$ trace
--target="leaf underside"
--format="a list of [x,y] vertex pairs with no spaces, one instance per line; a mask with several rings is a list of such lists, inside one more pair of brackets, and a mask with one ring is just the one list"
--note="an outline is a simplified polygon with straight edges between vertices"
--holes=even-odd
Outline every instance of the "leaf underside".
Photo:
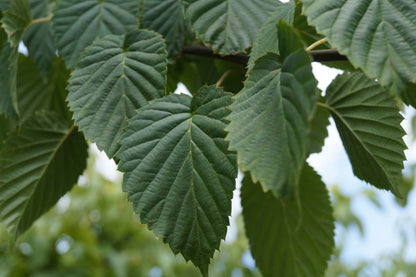
[[212,86],[203,88],[192,98],[186,95],[172,95],[154,101],[140,110],[138,114],[131,119],[121,144],[122,148],[117,156],[120,160],[118,169],[124,172],[123,190],[128,192],[128,199],[132,202],[135,212],[140,214],[141,223],[144,223],[168,244],[175,254],[180,252],[187,261],[191,260],[201,271],[203,275],[207,274],[209,261],[225,236],[231,210],[231,200],[237,172],[234,153],[227,151],[228,143],[224,140],[227,121],[223,118],[229,114],[228,107],[231,103],[231,96]]
[[376,82],[369,79],[362,72],[356,72],[351,74],[347,73],[338,76],[327,89],[326,96],[326,104],[328,105],[351,163],[355,176],[379,188],[389,190],[398,195],[397,185],[401,177],[401,172],[405,158],[404,152],[406,146],[402,138],[405,134],[400,124],[403,118],[400,114],[393,97]]

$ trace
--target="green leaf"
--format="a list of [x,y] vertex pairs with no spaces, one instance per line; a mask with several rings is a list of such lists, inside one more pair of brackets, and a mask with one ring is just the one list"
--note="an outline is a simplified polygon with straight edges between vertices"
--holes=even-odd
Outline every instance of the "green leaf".
[[400,125],[402,118],[393,98],[376,82],[369,79],[361,72],[357,72],[350,74],[346,73],[337,77],[328,88],[326,94],[326,104],[330,110],[349,158],[355,175],[359,178],[381,189],[391,190],[395,195],[399,195],[397,185],[401,177],[401,172],[405,158],[404,151],[406,147],[402,138],[405,133]]
[[133,116],[138,108],[146,105],[149,101],[163,96],[165,91],[167,56],[163,39],[154,32],[143,30],[137,30],[124,35],[109,35],[93,43],[83,54],[76,69],[74,70],[70,79],[68,88],[69,92],[68,99],[70,108],[74,113],[75,124],[85,133],[87,138],[97,143],[98,147],[105,150],[108,156],[112,158],[119,148],[119,140],[127,120]]
[[[52,23],[49,21],[45,22],[39,23],[30,26],[25,32],[23,38],[23,43],[27,46],[29,54],[34,60],[41,71],[44,77],[48,77],[49,69],[52,63],[56,56],[56,49],[52,29]],[[51,7],[48,0],[29,0],[31,7],[31,14],[33,19],[45,18],[51,15]]]
[[321,106],[317,106],[312,119],[310,123],[310,127],[309,140],[310,140],[309,153],[317,153],[321,152],[324,142],[328,135],[328,131],[327,129],[330,123],[329,121],[330,113],[327,109]]
[[[9,45],[6,41],[2,46],[0,50],[0,91],[0,113],[10,118],[16,118],[18,116],[12,101],[10,85],[9,81],[11,76],[9,69],[9,60],[12,50]],[[2,32],[2,29],[0,29],[0,37]]]
[[7,10],[10,4],[11,0],[0,0],[0,11],[3,12]]
[[[296,32],[300,37],[307,45],[311,45],[315,42],[324,38],[325,37],[319,34],[318,34],[314,26],[311,26],[308,22],[306,17],[302,12],[302,4],[299,0],[295,0],[296,4],[296,6],[294,14],[293,27],[295,28]],[[320,45],[314,49],[327,49],[331,48],[329,44],[325,43]]]
[[165,38],[168,52],[170,57],[176,57],[181,51],[184,43],[186,27],[184,15],[184,7],[180,0],[144,0],[142,10],[142,21],[143,27],[157,32]]
[[[231,122],[227,129],[229,133],[226,139],[230,141],[230,149],[238,151],[238,161],[240,168],[244,171],[251,171],[252,176],[255,181],[259,180],[265,191],[271,190],[276,196],[287,195],[290,191],[290,187],[297,183],[301,168],[308,152],[309,143],[308,139],[309,125],[316,101],[316,81],[312,73],[311,60],[308,54],[303,50],[299,50],[286,58],[281,66],[280,57],[274,54],[269,54],[259,59],[253,69],[249,74],[243,90],[236,96],[234,104],[231,106],[232,112],[229,118]],[[287,41],[279,39],[281,44]]]
[[292,24],[294,16],[295,6],[294,2],[284,3],[276,2],[277,8],[275,11],[267,20],[262,26],[256,36],[256,39],[253,45],[253,48],[250,54],[250,58],[248,64],[248,71],[250,71],[254,66],[255,61],[259,58],[265,55],[269,52],[272,53],[279,54],[278,43],[278,28],[277,24],[281,18],[282,19],[291,24]]
[[413,106],[411,107],[416,108],[416,84],[408,83],[406,86],[405,90],[401,93],[400,97],[405,104],[408,105]]
[[64,117],[69,118],[67,112],[67,106],[65,100],[67,93],[65,88],[69,77],[69,73],[62,60],[56,59],[52,65],[52,69],[48,79],[45,79],[40,71],[37,67],[32,58],[20,54],[18,63],[17,90],[20,115],[22,119],[26,118],[35,113],[35,111],[44,110],[54,111]]
[[5,12],[4,12],[2,20],[2,25],[8,36],[8,40],[12,48],[18,48],[19,44],[22,39],[24,32],[29,25],[31,21],[31,15],[30,13],[31,9],[29,4],[27,0],[13,0],[10,5],[9,9]]
[[128,192],[128,198],[133,204],[134,211],[140,214],[141,223],[146,223],[151,230],[166,243],[168,243],[175,254],[180,252],[187,261],[191,260],[200,270],[204,276],[207,274],[209,261],[225,236],[231,210],[231,200],[237,172],[235,154],[227,150],[228,144],[224,139],[226,134],[224,128],[228,122],[224,119],[229,113],[228,107],[231,103],[231,96],[212,86],[203,88],[192,98],[186,95],[172,95],[154,101],[140,110],[136,116],[131,119],[122,142],[122,147],[118,155],[120,159],[119,170],[124,171],[123,190]]
[[251,251],[257,266],[264,276],[293,276],[318,277],[323,276],[334,245],[334,219],[327,189],[319,176],[310,166],[306,164],[301,175],[299,185],[299,199],[284,200],[275,198],[271,193],[264,193],[259,184],[254,184],[248,174],[244,178],[241,191],[241,198],[246,231],[250,244]]
[[78,60],[81,52],[95,40],[109,34],[122,35],[138,27],[138,10],[139,4],[137,0],[126,0],[122,1],[116,0],[87,0],[83,1],[75,0],[61,0],[56,7],[52,21],[58,48],[61,54],[64,58],[68,67],[73,68]]
[[416,24],[416,1],[410,0],[393,1],[389,0],[367,1],[345,0],[326,1],[304,0],[303,12],[307,15],[309,22],[317,27],[318,31],[328,37],[329,42],[343,54],[347,56],[353,65],[361,68],[369,77],[378,79],[382,85],[388,87],[390,91],[399,94],[404,88],[406,82],[416,82],[416,35],[414,31]]
[[0,218],[14,238],[20,235],[28,229],[34,221],[53,206],[65,193],[71,189],[86,166],[87,146],[84,138],[74,127],[70,127],[67,122],[62,120],[54,114],[46,114],[38,113],[27,121],[10,135],[0,152]]
[[2,22],[2,26],[7,34],[9,43],[3,43],[2,51],[0,59],[0,83],[4,89],[0,96],[1,103],[0,111],[6,115],[15,118],[19,115],[17,93],[17,79],[18,47],[24,32],[31,22],[30,10],[30,6],[27,0],[16,0],[11,2],[8,10],[3,15],[1,22]]
[[189,0],[189,5],[186,11],[186,15],[198,37],[217,52],[223,55],[228,54],[233,54],[244,51],[253,44],[256,35],[261,26],[276,9],[278,6],[278,1],[272,0],[264,0],[260,1],[254,0]]

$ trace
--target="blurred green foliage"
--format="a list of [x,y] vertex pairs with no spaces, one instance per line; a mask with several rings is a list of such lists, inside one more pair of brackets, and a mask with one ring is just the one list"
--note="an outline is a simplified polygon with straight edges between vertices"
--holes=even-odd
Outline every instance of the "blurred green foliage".
[[[59,202],[57,206],[51,210],[36,222],[29,231],[20,238],[14,248],[10,249],[8,242],[8,236],[4,227],[0,228],[0,277],[40,276],[115,276],[119,277],[128,276],[200,276],[198,270],[189,263],[185,263],[181,255],[174,256],[168,246],[158,241],[145,225],[141,225],[125,198],[125,194],[121,192],[121,182],[109,182],[94,169],[94,155],[91,155],[88,168],[81,180],[81,186],[77,186]],[[222,243],[221,253],[216,252],[215,262],[210,268],[210,275],[215,276],[260,276],[253,266],[251,270],[242,264],[242,257],[247,253],[248,243],[243,233],[239,232],[238,238],[232,244]],[[242,230],[242,221],[239,217],[239,229]]]
[[[130,276],[166,277],[183,276],[200,276],[199,271],[189,263],[185,263],[181,255],[174,256],[167,245],[156,239],[146,226],[139,223],[138,216],[133,214],[132,208],[121,191],[121,179],[115,182],[109,181],[96,171],[96,156],[91,153],[87,169],[77,186],[58,203],[58,205],[37,221],[28,232],[22,236],[14,247],[9,246],[6,229],[0,226],[0,277],[9,277],[32,276],[37,277],[68,276],[115,276],[119,277]],[[331,186],[331,195],[334,208],[334,215],[338,224],[337,244],[325,276],[330,277],[366,277],[381,276],[385,277],[408,276],[416,276],[416,264],[406,261],[403,254],[408,243],[408,236],[403,231],[402,238],[402,250],[387,256],[381,256],[378,261],[361,261],[356,264],[346,263],[342,257],[344,247],[347,242],[347,233],[353,228],[357,228],[362,236],[366,235],[362,220],[353,211],[352,206],[356,195],[344,195],[337,186]],[[221,251],[216,253],[210,269],[210,276],[261,277],[248,250],[248,242],[244,233],[244,224],[241,216],[237,216],[237,238],[232,242],[222,243]],[[407,199],[413,188],[416,168],[411,166],[403,180],[401,191],[404,197],[397,203],[404,208],[407,204]],[[382,209],[374,189],[369,189],[361,192],[376,207]]]

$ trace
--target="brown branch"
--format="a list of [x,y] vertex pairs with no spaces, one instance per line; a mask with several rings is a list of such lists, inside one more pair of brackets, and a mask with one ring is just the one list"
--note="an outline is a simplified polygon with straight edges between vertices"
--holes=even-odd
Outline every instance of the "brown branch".
[[[224,60],[243,65],[247,65],[249,59],[249,55],[242,54],[230,55],[222,56],[213,52],[213,50],[207,47],[202,46],[198,45],[192,46],[184,46],[182,50],[182,54],[190,54],[200,56],[210,57]],[[314,50],[309,53],[312,55],[314,61],[319,62],[342,61],[348,60],[346,56],[341,55],[336,49],[328,49],[326,50]]]

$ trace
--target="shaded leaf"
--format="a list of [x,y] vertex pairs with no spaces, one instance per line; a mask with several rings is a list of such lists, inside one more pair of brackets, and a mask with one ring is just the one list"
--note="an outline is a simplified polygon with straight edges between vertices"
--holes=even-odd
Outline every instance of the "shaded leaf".
[[411,107],[416,108],[416,84],[408,83],[406,86],[405,90],[401,93],[400,97],[405,104],[408,105],[413,106]]
[[[23,43],[27,46],[29,54],[34,60],[41,71],[44,77],[48,76],[50,66],[57,55],[55,54],[56,50],[52,29],[52,23],[49,21],[45,22],[39,23],[30,26],[25,32],[23,38]],[[45,18],[51,16],[51,7],[48,0],[29,0],[31,7],[31,15],[33,19]]]
[[[30,6],[27,0],[16,0],[11,2],[8,10],[3,15],[1,22],[2,22],[2,26],[7,34],[9,45],[7,43],[3,43],[3,48],[0,59],[1,83],[4,89],[0,100],[5,101],[2,105],[1,110],[5,115],[12,117],[16,117],[19,115],[17,94],[17,79],[18,47],[24,32],[31,23]],[[7,57],[9,61],[5,61]]]
[[318,277],[323,276],[334,245],[334,220],[328,192],[320,177],[309,165],[304,165],[299,183],[299,199],[284,200],[275,198],[271,193],[264,193],[260,185],[252,183],[250,176],[246,175],[243,181],[241,192],[242,205],[247,237],[250,243],[251,251],[257,266],[265,276],[293,276]]
[[292,24],[294,16],[295,6],[294,2],[284,3],[276,2],[277,7],[274,13],[270,15],[266,22],[262,26],[256,36],[256,39],[253,45],[253,48],[250,54],[250,58],[248,64],[248,71],[250,71],[254,66],[255,61],[262,56],[266,55],[269,52],[279,54],[278,43],[278,28],[277,24],[281,18],[290,24]]
[[361,72],[346,73],[337,77],[328,88],[326,94],[326,102],[330,110],[349,158],[355,175],[359,178],[381,189],[391,190],[395,195],[399,195],[397,185],[401,177],[401,172],[405,158],[404,151],[406,147],[402,138],[405,133],[400,125],[402,118],[393,98],[389,96],[388,92],[377,83],[369,79]]
[[181,52],[185,37],[186,26],[185,22],[184,9],[183,5],[180,0],[144,0],[142,10],[142,21],[143,27],[157,32],[165,38],[168,52],[170,57],[175,57]]
[[328,1],[303,0],[303,11],[307,16],[309,22],[316,26],[317,30],[328,37],[329,42],[343,54],[347,56],[353,65],[361,68],[370,78],[376,78],[391,91],[398,95],[404,88],[406,82],[416,82],[416,35],[414,31],[416,24],[416,1],[410,0],[393,1],[389,0],[367,1],[344,0]]
[[138,10],[139,4],[137,0],[126,0],[122,1],[114,0],[87,0],[83,1],[75,0],[61,0],[54,11],[53,22],[53,27],[56,38],[57,46],[59,51],[64,58],[68,67],[73,68],[78,60],[81,52],[95,40],[109,34],[122,35],[138,27]]
[[98,147],[106,152],[111,159],[119,148],[119,140],[127,120],[135,114],[137,109],[147,104],[150,100],[162,97],[165,91],[167,56],[164,43],[161,37],[154,32],[143,30],[137,30],[124,35],[109,35],[93,43],[83,54],[76,69],[74,70],[70,79],[68,88],[69,92],[68,99],[70,108],[74,113],[75,124],[85,133],[87,138],[97,143]]
[[128,192],[128,199],[132,202],[135,212],[140,213],[141,223],[146,223],[151,230],[166,243],[168,243],[175,254],[180,252],[186,260],[190,260],[199,268],[203,275],[207,275],[209,261],[225,236],[231,210],[231,202],[237,171],[234,153],[227,151],[228,143],[224,140],[227,121],[223,119],[230,113],[228,107],[231,103],[231,96],[212,86],[203,88],[192,98],[186,95],[172,95],[153,101],[148,105],[140,109],[138,114],[131,119],[122,142],[122,148],[117,156],[120,160],[119,170],[124,171],[123,190]]
[[13,0],[10,5],[9,9],[3,13],[2,22],[2,26],[6,32],[8,36],[8,40],[12,48],[17,48],[19,44],[22,39],[24,32],[29,25],[31,21],[31,15],[30,13],[31,9],[29,4],[27,0]]
[[52,69],[47,79],[44,78],[41,72],[37,67],[32,58],[23,55],[19,55],[17,86],[18,102],[21,119],[28,117],[34,113],[35,111],[44,110],[54,111],[65,118],[72,119],[68,115],[67,109],[68,110],[65,99],[67,94],[66,87],[69,76],[69,73],[62,60],[58,59],[52,64]]
[[[0,109],[0,113],[10,118],[17,118],[17,114],[12,102],[10,85],[9,81],[11,76],[9,69],[9,60],[12,50],[7,42],[4,42],[0,50]],[[0,28],[0,37],[3,30]]]
[[14,238],[20,235],[28,229],[34,221],[53,206],[65,193],[71,189],[86,166],[87,146],[83,136],[73,127],[68,126],[67,122],[62,120],[54,114],[45,114],[39,113],[26,121],[17,131],[12,133],[0,151],[0,218]]
[[[230,142],[230,149],[237,151],[239,167],[244,171],[250,171],[254,180],[259,180],[265,191],[271,190],[276,196],[287,195],[290,191],[290,185],[297,183],[303,162],[309,150],[308,134],[309,130],[309,123],[316,101],[316,81],[312,73],[311,60],[308,54],[302,49],[288,56],[280,65],[280,57],[274,54],[269,54],[259,59],[253,69],[249,74],[243,90],[236,96],[235,101],[231,107],[232,112],[229,118],[232,122],[227,127],[228,134],[227,138]],[[278,39],[281,44],[287,41]]]
[[196,32],[198,37],[217,52],[221,54],[233,54],[244,51],[251,46],[260,27],[270,15],[274,12],[278,5],[278,1],[272,0],[261,0],[263,1],[252,0],[188,0],[189,5],[186,11],[186,15],[189,19],[193,28]]
[[326,139],[328,135],[328,131],[327,129],[330,123],[329,121],[330,113],[327,109],[319,105],[317,105],[313,116],[310,123],[310,127],[309,140],[310,140],[309,153],[317,153],[321,152],[323,146]]

